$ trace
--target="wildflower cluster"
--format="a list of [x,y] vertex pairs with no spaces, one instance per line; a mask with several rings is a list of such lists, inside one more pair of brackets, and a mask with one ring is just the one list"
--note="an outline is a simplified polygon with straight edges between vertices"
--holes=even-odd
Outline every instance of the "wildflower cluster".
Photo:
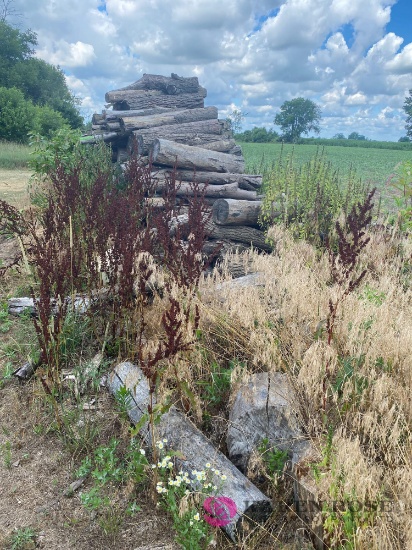
[[[161,497],[160,505],[171,514],[177,535],[176,539],[185,549],[196,550],[204,547],[211,538],[210,526],[214,527],[226,525],[234,515],[231,509],[227,515],[228,521],[215,521],[214,517],[209,521],[215,512],[208,504],[205,508],[204,503],[213,503],[218,502],[220,497],[210,496],[215,495],[220,491],[222,483],[226,480],[226,476],[207,462],[204,470],[193,470],[189,472],[181,470],[176,474],[173,470],[173,451],[167,453],[161,456],[156,464],[152,464],[152,468],[157,468],[160,479],[157,483],[156,490]],[[160,452],[165,451],[166,440],[156,442],[156,447]],[[203,515],[202,511],[209,512]]]

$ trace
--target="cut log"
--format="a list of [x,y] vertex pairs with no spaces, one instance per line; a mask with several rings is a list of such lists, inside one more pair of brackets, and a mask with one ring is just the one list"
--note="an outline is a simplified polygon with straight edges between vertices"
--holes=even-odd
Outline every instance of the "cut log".
[[[174,134],[171,132],[159,132],[159,136],[151,138],[141,134],[140,130],[132,133],[137,135],[142,145],[141,154],[148,155],[156,138],[161,137],[177,143],[202,148],[207,150],[220,152],[235,155],[240,155],[241,152],[234,140],[222,140],[221,136],[199,133],[190,135],[182,133],[178,134]],[[175,126],[163,127],[166,128],[172,128]]]
[[97,125],[104,121],[105,119],[105,113],[100,113],[102,114],[96,113],[94,113],[92,117],[92,125]]
[[30,361],[26,361],[23,365],[19,367],[12,373],[13,375],[21,380],[28,380],[32,375],[35,371],[39,365],[39,363],[37,363]]
[[[126,111],[122,110],[107,110],[104,114],[98,116],[103,116],[105,121],[116,120],[124,116],[132,117],[143,116],[147,116],[169,112],[173,111],[173,109],[166,107],[154,107],[146,109],[130,110]],[[102,120],[96,118],[101,124]],[[97,115],[93,115],[93,119]]]
[[240,148],[233,139],[223,139],[207,142],[205,144],[199,135],[199,139],[193,140],[193,143],[185,143],[188,145],[198,146],[208,150],[227,153],[233,155],[241,155],[242,153]]
[[[222,197],[232,197],[249,201],[257,200],[257,196],[255,191],[250,191],[239,189],[236,183],[220,186],[216,185],[199,184],[199,191],[205,191],[205,197],[221,198]],[[179,188],[177,191],[177,196],[193,196],[193,191],[190,183],[183,182],[179,184]],[[168,180],[157,180],[156,189],[159,192],[163,190],[168,184]]]
[[8,301],[8,311],[9,315],[20,316],[24,314],[28,314],[33,317],[37,316],[37,311],[34,302],[33,298],[25,297],[18,298],[10,298]]
[[104,130],[111,131],[115,131],[120,132],[121,130],[121,126],[120,122],[116,121],[112,121],[108,122],[106,121],[100,126],[103,126]]
[[199,91],[200,87],[197,77],[180,77],[176,74],[172,73],[170,78],[160,75],[145,74],[137,81],[116,91],[135,90],[157,90],[169,95],[174,95],[184,93],[195,93]]
[[[238,183],[239,189],[256,190],[260,188],[262,184],[262,175],[235,174],[229,173],[196,171],[192,170],[184,170],[178,169],[176,173],[177,179],[181,181],[205,183],[221,185],[234,183]],[[170,175],[171,171],[170,169],[163,169],[156,172],[154,176],[161,179],[165,174]]]
[[181,124],[191,122],[195,122],[203,120],[208,120],[217,119],[218,112],[216,107],[210,107],[195,109],[184,109],[157,114],[138,117],[128,117],[126,113],[120,120],[124,131],[129,130],[138,130],[173,124]]
[[261,201],[256,201],[238,200],[230,198],[228,199],[219,199],[214,203],[212,213],[212,218],[215,223],[219,225],[240,225],[257,226],[262,204]]
[[[193,489],[198,490],[199,486],[192,472],[205,470],[205,463],[211,463],[226,479],[221,490],[223,495],[231,499],[236,503],[237,511],[229,524],[223,528],[232,539],[236,540],[237,536],[242,530],[242,523],[247,519],[253,523],[264,523],[270,515],[272,508],[271,501],[224,456],[183,413],[179,412],[175,407],[171,407],[169,411],[162,415],[156,426],[156,437],[160,440],[167,439],[167,446],[178,454],[174,456],[176,471],[182,470],[188,474]],[[118,365],[108,379],[108,385],[111,393],[115,395],[122,387],[128,389],[132,398],[128,412],[129,417],[134,423],[138,423],[147,412],[150,401],[148,381],[138,367],[129,362],[125,362]],[[148,445],[152,445],[149,427],[146,422],[140,433]]]
[[272,249],[271,245],[266,241],[264,233],[255,228],[246,226],[218,226],[211,221],[206,224],[206,234],[210,237],[219,240],[233,241],[248,244],[248,245],[263,251],[271,251]]
[[244,168],[244,159],[223,153],[215,152],[211,152],[202,148],[189,146],[162,139],[156,139],[153,144],[153,148],[151,153],[153,162],[157,164],[169,166],[176,166],[180,168],[196,169],[217,172],[242,173]]
[[[222,139],[222,123],[216,119],[211,119],[178,124],[172,124],[164,126],[160,126],[147,129],[134,130],[129,140],[132,141],[134,136],[141,136],[143,141],[143,148],[140,154],[148,154],[149,150],[152,146],[155,138],[163,138],[190,145],[199,145],[203,146],[203,143],[221,141]],[[232,139],[231,145],[236,144]]]
[[96,133],[91,136],[84,136],[80,139],[82,143],[91,144],[97,143],[99,141],[111,142],[116,141],[119,137],[119,133],[115,132],[104,132],[100,133]]
[[[271,448],[288,452],[293,463],[297,463],[307,451],[310,446],[309,442],[304,438],[297,419],[296,396],[288,381],[286,374],[278,372],[272,373],[254,373],[239,389],[229,415],[229,426],[226,440],[229,456],[236,466],[242,471],[247,471],[248,461],[253,451],[255,451],[265,438]],[[241,278],[229,283],[233,285],[246,278]]]
[[131,110],[144,109],[154,107],[167,107],[177,109],[187,109],[200,108],[204,107],[204,99],[207,91],[202,88],[196,93],[173,95],[168,95],[164,94],[160,91],[155,90],[151,91],[139,90],[114,91],[106,93],[105,97],[107,104],[112,104],[114,110]]

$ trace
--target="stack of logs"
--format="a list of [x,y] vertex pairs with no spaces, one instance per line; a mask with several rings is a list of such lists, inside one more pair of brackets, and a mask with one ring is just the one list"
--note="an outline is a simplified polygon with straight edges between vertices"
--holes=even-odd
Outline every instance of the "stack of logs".
[[261,204],[259,193],[263,176],[244,174],[245,165],[241,150],[233,139],[231,131],[226,122],[218,119],[217,107],[205,107],[203,102],[208,92],[200,86],[196,77],[184,78],[173,74],[169,77],[145,74],[141,79],[124,88],[106,93],[105,100],[113,108],[93,116],[92,141],[100,139],[110,143],[113,151],[113,160],[122,164],[127,161],[132,145],[137,146],[138,154],[152,164],[152,176],[158,181],[157,190],[160,195],[173,169],[177,168],[177,180],[181,182],[178,194],[182,203],[190,192],[190,182],[194,181],[206,187],[205,197],[212,210],[212,216],[207,228],[210,250],[219,241],[223,251],[235,248],[242,250],[252,245],[259,250],[270,250],[263,233],[257,228]]

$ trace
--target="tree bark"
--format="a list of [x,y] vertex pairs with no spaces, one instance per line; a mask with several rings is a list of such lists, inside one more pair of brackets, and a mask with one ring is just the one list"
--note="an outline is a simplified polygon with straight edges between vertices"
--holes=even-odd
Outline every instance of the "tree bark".
[[[258,190],[262,184],[262,175],[253,175],[233,173],[210,172],[178,169],[176,173],[176,176],[179,181],[186,181],[190,182],[194,181],[201,183],[208,183],[211,185],[222,185],[234,183],[238,184],[239,188],[249,190]],[[165,169],[156,171],[155,176],[161,178],[171,174],[172,170],[168,169]]]
[[112,104],[114,110],[127,110],[144,109],[154,107],[168,107],[176,109],[181,108],[190,109],[204,107],[204,99],[206,92],[203,88],[199,92],[195,93],[175,95],[166,95],[159,91],[155,90],[151,91],[139,90],[114,91],[106,93],[105,98],[107,103]]
[[206,234],[210,237],[219,240],[234,241],[244,243],[264,251],[271,251],[272,249],[271,245],[267,243],[263,232],[255,228],[244,226],[218,226],[212,222],[208,222],[206,228]]
[[102,140],[106,142],[110,142],[115,141],[119,138],[119,133],[115,132],[104,132],[104,131],[100,133],[96,133],[91,136],[88,136],[81,138],[81,142],[84,143],[88,143],[92,144]]
[[237,199],[228,198],[230,199],[219,199],[214,203],[212,211],[212,218],[215,223],[219,225],[240,225],[257,226],[261,208],[261,201],[236,200]]
[[168,166],[176,166],[180,168],[188,168],[196,171],[196,169],[217,172],[241,173],[244,168],[244,159],[238,157],[218,152],[211,152],[201,148],[184,145],[163,139],[156,139],[153,144],[152,155],[152,159],[154,163]]
[[[205,191],[205,197],[209,197],[218,198],[225,197],[241,199],[248,201],[253,201],[257,199],[256,192],[239,189],[236,183],[220,186],[210,186],[206,184],[199,184],[199,191]],[[177,196],[193,196],[193,192],[190,184],[182,181],[177,192]],[[162,191],[168,184],[168,180],[158,180],[156,187],[156,191]]]
[[145,116],[133,117],[128,117],[126,111],[124,116],[120,118],[120,120],[123,130],[139,130],[174,124],[179,124],[217,119],[218,113],[217,108],[212,106],[212,107],[193,109],[184,109],[164,112],[164,113]]
[[238,156],[242,156],[242,152],[240,148],[233,139],[223,139],[215,141],[203,142],[201,135],[198,142],[196,137],[193,143],[185,143],[188,145],[198,146],[211,151],[216,151]]
[[158,138],[170,139],[172,141],[183,143],[189,145],[199,145],[203,146],[203,143],[221,141],[222,127],[222,123],[216,119],[202,120],[178,124],[164,125],[146,129],[134,130],[130,138],[131,142],[134,136],[141,136],[143,140],[143,148],[140,154],[147,154],[152,146],[155,139]]
[[[242,530],[242,522],[248,518],[253,523],[264,523],[268,518],[272,509],[270,500],[227,459],[197,428],[185,415],[172,406],[169,411],[163,414],[156,426],[156,437],[160,440],[167,439],[167,447],[177,453],[174,457],[176,470],[182,470],[188,474],[194,490],[198,489],[198,483],[193,477],[192,470],[205,471],[205,464],[210,462],[221,474],[226,476],[221,494],[233,500],[236,504],[237,512],[228,525],[223,528],[234,541]],[[128,414],[133,423],[138,423],[147,412],[150,401],[148,381],[139,367],[129,362],[125,362],[118,365],[108,379],[108,386],[112,394],[116,395],[120,388],[125,387],[129,390],[132,397],[132,402],[129,407]],[[149,426],[147,422],[140,432],[148,445],[152,445]]]
[[[173,111],[173,109],[166,107],[153,107],[153,108],[133,110],[123,111],[125,110],[110,110],[106,111],[103,115],[98,115],[103,117],[103,120],[107,121],[112,120],[116,120],[125,116],[129,117],[146,116],[165,113]],[[93,115],[93,119],[94,117],[97,115]],[[101,119],[96,119],[98,121],[99,120]]]
[[199,91],[200,87],[197,77],[180,77],[172,72],[171,77],[167,77],[160,75],[144,74],[142,78],[135,82],[116,91],[137,90],[157,90],[169,95],[174,95],[184,93],[195,93]]

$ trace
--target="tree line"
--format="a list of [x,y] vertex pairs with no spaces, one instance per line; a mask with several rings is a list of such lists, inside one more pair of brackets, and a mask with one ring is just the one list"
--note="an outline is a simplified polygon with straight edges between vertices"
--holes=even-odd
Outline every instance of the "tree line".
[[[296,143],[303,142],[302,135],[307,135],[311,132],[320,134],[321,109],[316,103],[308,99],[300,97],[284,102],[280,108],[280,112],[276,114],[273,123],[281,128],[282,133],[280,134],[273,130],[259,127],[255,127],[251,130],[241,131],[241,123],[245,115],[239,110],[234,110],[228,118],[228,122],[235,134],[236,139],[245,142],[266,143],[282,141],[288,143]],[[398,142],[410,142],[412,137],[412,88],[407,98],[406,96],[403,108],[407,116],[405,125],[406,135],[401,137]],[[353,130],[347,137],[342,133],[338,133],[333,136],[332,140],[341,140],[370,141],[367,137]]]
[[39,133],[45,136],[50,136],[57,130],[64,127],[75,129],[83,127],[83,119],[79,111],[80,102],[68,89],[64,73],[60,68],[35,57],[35,48],[38,44],[36,33],[30,30],[21,31],[8,23],[5,17],[0,19],[0,140],[28,143],[30,133]]

